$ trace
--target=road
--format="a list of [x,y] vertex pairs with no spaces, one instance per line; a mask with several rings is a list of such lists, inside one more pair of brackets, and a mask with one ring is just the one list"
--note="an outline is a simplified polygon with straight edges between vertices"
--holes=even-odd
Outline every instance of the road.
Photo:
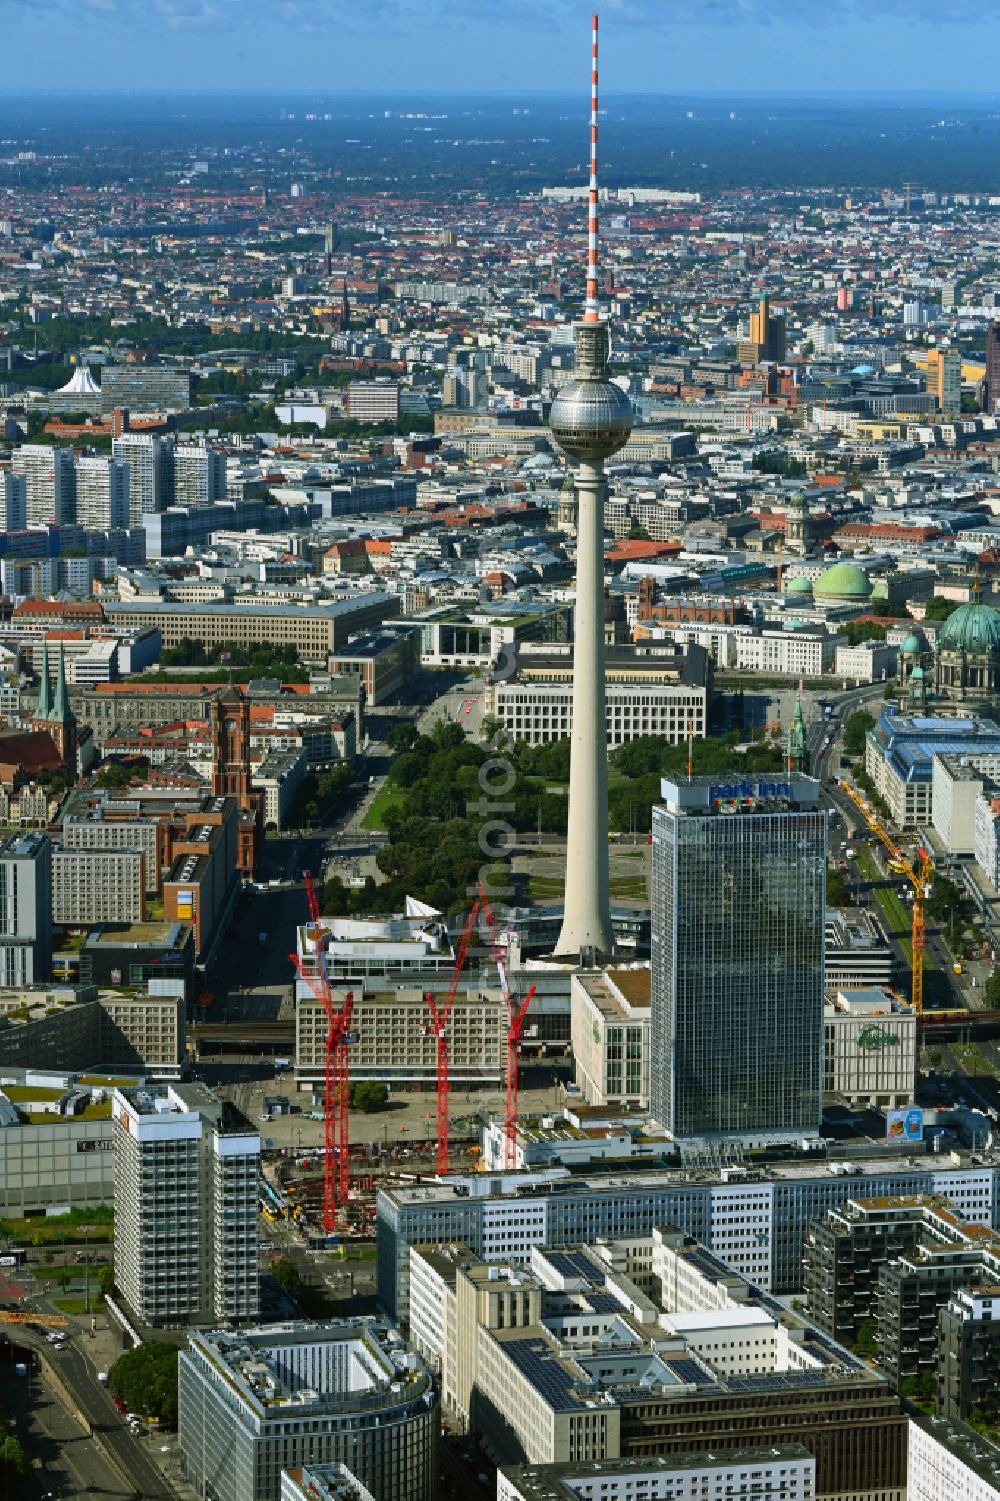
[[[58,1498],[84,1496],[97,1498],[101,1501],[127,1501],[136,1494],[106,1457],[99,1444],[64,1406],[34,1366],[29,1367],[29,1379],[17,1379],[10,1374],[6,1361],[0,1363],[0,1406],[34,1460],[41,1466],[32,1495],[37,1498],[49,1493]],[[52,1365],[58,1365],[64,1356],[52,1356]]]
[[[165,1480],[146,1454],[140,1441],[129,1430],[104,1387],[97,1382],[96,1371],[84,1352],[86,1336],[78,1334],[69,1339],[61,1352],[54,1354],[42,1335],[19,1325],[18,1340],[52,1361],[78,1409],[89,1424],[98,1441],[98,1448],[109,1454],[122,1475],[130,1477],[135,1489],[124,1489],[119,1481],[114,1481],[118,1489],[81,1493],[116,1496],[140,1496],[145,1501],[177,1501],[178,1494]],[[48,1304],[39,1299],[38,1307],[48,1310]],[[107,1475],[107,1460],[101,1457]],[[65,1495],[79,1494],[71,1489]]]

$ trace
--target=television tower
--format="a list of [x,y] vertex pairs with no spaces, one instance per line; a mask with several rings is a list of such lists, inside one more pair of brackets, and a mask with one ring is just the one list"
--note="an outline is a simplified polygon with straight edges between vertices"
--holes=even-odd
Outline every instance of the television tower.
[[560,390],[550,411],[550,429],[557,444],[577,465],[577,563],[574,626],[573,719],[572,727],[564,920],[555,951],[589,965],[612,950],[608,862],[608,816],[604,628],[604,460],[625,446],[632,427],[632,409],[622,389],[609,380],[610,341],[607,323],[601,319],[598,300],[598,198],[597,175],[598,98],[598,17],[593,15],[590,176],[588,202],[588,256],[585,315],[574,331],[574,380]]

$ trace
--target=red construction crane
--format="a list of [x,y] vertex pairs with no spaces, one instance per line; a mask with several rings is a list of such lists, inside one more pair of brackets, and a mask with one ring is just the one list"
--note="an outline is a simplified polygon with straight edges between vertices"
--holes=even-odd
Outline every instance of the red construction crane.
[[[349,1069],[348,1050],[351,1039],[349,1031],[354,1001],[353,992],[347,992],[341,1005],[336,1005],[332,984],[325,974],[317,933],[316,938],[316,975],[309,974],[296,953],[289,956],[290,961],[323,1007],[328,1021],[328,1028],[325,1046],[324,1177],[324,1229],[328,1234],[336,1230],[338,1210],[346,1209],[349,1193]],[[315,930],[318,920],[318,905],[311,879],[307,874],[306,880],[312,925]]]
[[518,1068],[520,1043],[528,1009],[537,987],[531,986],[524,999],[516,1000],[511,993],[505,958],[499,942],[496,920],[484,886],[480,882],[480,902],[489,933],[491,947],[507,1012],[508,1021],[506,1045],[506,1095],[504,1149],[504,1171],[515,1169],[518,1116]]
[[469,948],[479,918],[480,904],[478,899],[473,905],[466,920],[458,948],[448,991],[444,1002],[439,1009],[431,992],[425,992],[424,999],[431,1014],[431,1023],[427,1030],[436,1038],[437,1086],[437,1164],[439,1173],[447,1173],[449,1169],[449,1060],[448,1027]]
[[320,919],[320,912],[319,901],[310,871],[306,869],[304,876],[309,913],[310,923],[314,927],[319,925]]

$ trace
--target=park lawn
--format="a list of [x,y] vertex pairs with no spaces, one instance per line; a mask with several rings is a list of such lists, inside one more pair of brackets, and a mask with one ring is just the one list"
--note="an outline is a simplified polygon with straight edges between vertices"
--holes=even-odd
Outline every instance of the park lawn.
[[366,829],[384,832],[384,817],[391,808],[405,805],[408,793],[402,789],[396,789],[386,785],[379,790],[365,814],[362,825]]
[[644,900],[648,894],[647,882],[644,876],[621,876],[610,878],[609,889],[612,897]]
[[[67,1296],[52,1299],[53,1304],[60,1312],[73,1316],[85,1315],[87,1311],[87,1302],[84,1296],[75,1297]],[[90,1310],[95,1312],[101,1301],[99,1297],[92,1296],[90,1302]]]
[[565,888],[565,879],[531,874],[528,878],[527,885],[527,897],[530,902],[547,902],[564,896]]
[[337,1259],[347,1262],[374,1262],[376,1258],[376,1249],[373,1245],[359,1244],[354,1244],[350,1242],[343,1242],[341,1253],[337,1253]]
[[[912,968],[912,907],[899,898],[891,882],[886,882],[875,863],[871,853],[862,846],[857,848],[856,857],[862,877],[872,883],[872,890],[889,932],[898,938],[907,961]],[[924,956],[924,971],[925,975],[938,969],[930,950],[925,947]]]
[[[6,1236],[16,1245],[72,1244],[84,1247],[87,1239],[79,1226],[89,1222],[65,1217],[50,1217],[40,1216],[26,1219],[10,1219],[0,1220],[0,1233]],[[113,1239],[113,1221],[91,1219],[90,1245],[105,1244]]]

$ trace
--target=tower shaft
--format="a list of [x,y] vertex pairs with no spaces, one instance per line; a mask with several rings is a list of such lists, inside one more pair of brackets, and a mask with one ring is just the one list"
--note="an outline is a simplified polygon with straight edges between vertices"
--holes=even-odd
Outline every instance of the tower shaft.
[[611,952],[612,938],[609,891],[607,745],[605,690],[603,530],[604,526],[604,460],[580,460],[578,473],[577,566],[574,638],[573,702],[564,918],[556,953],[592,958]]

